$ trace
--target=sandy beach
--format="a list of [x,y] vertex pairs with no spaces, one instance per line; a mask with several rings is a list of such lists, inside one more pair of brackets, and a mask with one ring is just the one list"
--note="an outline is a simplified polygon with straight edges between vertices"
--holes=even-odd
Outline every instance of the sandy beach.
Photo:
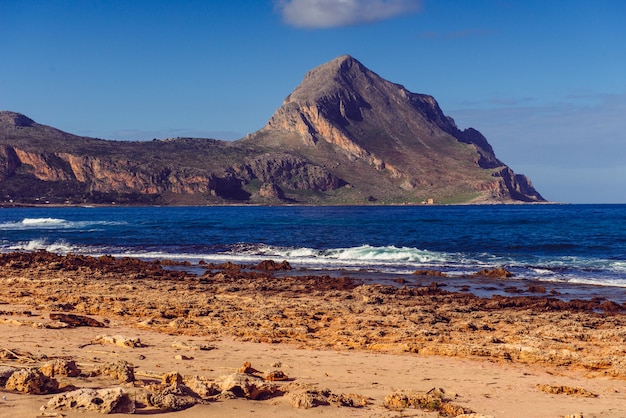
[[[22,417],[45,416],[101,416],[64,399],[85,387],[119,393],[113,412],[179,417],[204,416],[336,416],[389,417],[412,416],[573,417],[626,417],[626,363],[624,359],[626,328],[623,305],[602,300],[561,302],[556,296],[496,296],[489,298],[445,291],[446,278],[434,276],[429,286],[408,282],[396,285],[360,284],[358,277],[290,276],[288,269],[275,278],[274,271],[289,266],[267,262],[253,270],[233,265],[200,265],[204,274],[191,274],[168,263],[106,257],[60,256],[42,252],[0,254],[0,416]],[[92,409],[107,403],[97,396],[90,402]]]

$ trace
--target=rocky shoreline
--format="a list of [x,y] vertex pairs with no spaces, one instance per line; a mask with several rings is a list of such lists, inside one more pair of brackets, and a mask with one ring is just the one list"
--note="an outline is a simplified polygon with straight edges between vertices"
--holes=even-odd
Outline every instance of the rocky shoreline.
[[[0,379],[4,393],[28,392],[29,378],[23,376],[24,384],[8,383],[13,376],[2,368],[23,369],[49,378],[63,376],[47,393],[67,396],[71,389],[107,388],[101,381],[109,372],[94,373],[92,369],[118,363],[88,360],[94,364],[77,372],[87,382],[85,388],[63,370],[72,370],[71,361],[86,362],[85,352],[96,345],[112,350],[139,350],[141,342],[109,332],[122,326],[125,332],[189,341],[186,349],[179,340],[177,361],[212,350],[223,340],[266,347],[305,349],[305,353],[330,352],[354,355],[391,355],[400,359],[455,358],[496,364],[500,367],[527,367],[551,371],[550,375],[572,375],[588,383],[611,377],[620,387],[626,376],[626,319],[624,305],[601,299],[563,301],[553,296],[495,296],[485,299],[467,293],[447,291],[433,272],[429,286],[365,284],[355,278],[289,274],[289,263],[265,262],[255,266],[198,264],[206,273],[197,275],[175,268],[177,263],[162,261],[148,262],[135,259],[54,254],[39,252],[0,254],[0,326],[4,330],[69,333],[92,328],[97,335],[86,337],[63,356],[48,354],[42,344],[13,343],[7,338],[0,349]],[[403,386],[378,399],[359,393],[338,393],[302,381],[297,372],[282,370],[277,362],[263,372],[256,370],[253,358],[224,377],[187,375],[184,370],[161,369],[149,379],[126,379],[120,396],[126,396],[131,386],[136,394],[133,410],[167,411],[186,410],[195,404],[210,404],[229,398],[266,399],[285,398],[301,413],[316,406],[330,405],[362,411],[360,416],[395,416],[394,411],[410,409],[426,414],[429,409],[445,416],[461,416],[475,411],[487,414],[470,401],[460,403],[445,390],[427,394]],[[572,385],[550,385],[538,381],[551,396],[599,397],[597,393]],[[41,414],[65,410],[73,402],[56,399],[57,406],[46,406]],[[128,369],[137,374],[147,372],[125,360]],[[227,387],[223,379],[230,379],[234,386]],[[57,371],[44,373],[40,368],[45,367]],[[128,402],[121,402],[129,413]]]

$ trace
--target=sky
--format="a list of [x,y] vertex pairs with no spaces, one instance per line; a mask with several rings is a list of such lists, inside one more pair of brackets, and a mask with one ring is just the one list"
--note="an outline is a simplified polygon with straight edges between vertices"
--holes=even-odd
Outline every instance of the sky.
[[454,118],[459,128],[473,127],[484,134],[500,159],[518,173],[527,174],[541,194],[550,201],[572,203],[626,203],[626,1],[620,0],[453,0],[231,0],[227,1],[189,0],[164,1],[156,0],[0,0],[0,109],[21,112],[37,122],[75,134],[115,140],[144,140],[182,136],[238,139],[261,128],[310,69],[347,53],[381,76],[414,92],[433,95],[446,115]]

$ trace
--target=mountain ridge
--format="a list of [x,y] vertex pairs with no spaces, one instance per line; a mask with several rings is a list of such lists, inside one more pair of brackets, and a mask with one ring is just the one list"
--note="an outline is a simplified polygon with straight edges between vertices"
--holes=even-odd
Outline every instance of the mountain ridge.
[[459,130],[451,117],[446,116],[432,96],[410,92],[401,85],[386,81],[350,55],[342,55],[307,72],[301,84],[288,95],[263,128],[237,141],[185,138],[141,142],[104,140],[77,136],[37,123],[23,114],[7,111],[0,112],[0,202],[30,202],[34,199],[72,203],[189,204],[387,204],[418,203],[432,199],[438,203],[496,203],[545,201],[527,177],[515,173],[497,158],[486,138],[474,128]]

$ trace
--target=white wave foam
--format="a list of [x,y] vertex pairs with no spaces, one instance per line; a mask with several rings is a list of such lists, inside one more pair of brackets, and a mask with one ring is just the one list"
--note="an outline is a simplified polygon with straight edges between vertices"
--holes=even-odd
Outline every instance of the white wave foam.
[[21,221],[17,221],[0,223],[0,230],[22,230],[45,229],[82,229],[95,226],[116,225],[122,225],[127,223],[125,222],[109,221],[70,221],[58,218],[25,218]]
[[58,225],[66,223],[67,221],[63,219],[53,218],[26,218],[22,220],[22,224],[27,225]]
[[50,243],[45,239],[35,239],[29,241],[17,243],[10,246],[7,248],[11,251],[38,251],[43,250],[54,253],[66,254],[70,252],[79,252],[79,248],[68,243],[64,241],[57,241]]

